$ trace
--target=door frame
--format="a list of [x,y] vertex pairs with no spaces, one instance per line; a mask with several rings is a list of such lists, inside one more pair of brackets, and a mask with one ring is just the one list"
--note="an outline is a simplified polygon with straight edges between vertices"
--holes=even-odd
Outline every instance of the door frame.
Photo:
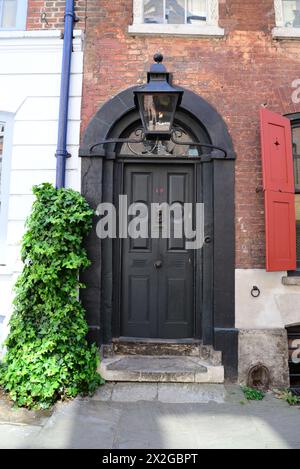
[[[206,101],[198,95],[185,88],[180,111],[203,127],[213,145],[224,148],[227,152],[228,158],[213,158],[209,164],[203,164],[203,168],[211,168],[212,190],[213,217],[212,221],[213,231],[212,255],[213,263],[212,273],[213,287],[211,291],[206,291],[207,298],[212,304],[212,318],[205,317],[207,335],[204,339],[204,343],[213,345],[216,350],[222,351],[226,378],[233,380],[237,378],[238,356],[238,331],[235,327],[235,229],[234,188],[235,151],[226,124],[218,112]],[[114,145],[107,145],[104,149],[100,146],[96,147],[94,152],[89,151],[92,145],[100,140],[121,136],[122,121],[137,119],[133,92],[138,88],[132,87],[120,93],[103,105],[94,116],[84,133],[79,154],[82,158],[82,193],[94,209],[103,201],[113,200],[114,170],[117,149]],[[113,336],[112,323],[113,307],[113,243],[97,238],[95,227],[98,220],[95,216],[93,229],[86,241],[85,245],[92,264],[80,277],[87,287],[81,291],[81,300],[86,310],[89,327],[89,339],[99,345],[110,343]],[[209,275],[209,271],[202,275]]]

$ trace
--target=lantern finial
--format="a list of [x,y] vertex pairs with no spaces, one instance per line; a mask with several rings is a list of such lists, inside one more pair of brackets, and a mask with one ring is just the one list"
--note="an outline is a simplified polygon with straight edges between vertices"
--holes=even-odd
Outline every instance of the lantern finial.
[[153,57],[154,61],[159,64],[162,63],[164,58],[162,54],[158,52],[159,53],[156,53]]

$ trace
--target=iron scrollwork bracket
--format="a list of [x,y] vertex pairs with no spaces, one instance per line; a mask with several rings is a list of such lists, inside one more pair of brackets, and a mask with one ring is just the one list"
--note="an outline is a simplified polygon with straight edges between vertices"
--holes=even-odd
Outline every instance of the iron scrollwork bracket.
[[[192,141],[182,141],[177,139],[180,138],[180,130],[174,129],[171,133],[170,140],[176,145],[183,146],[187,146],[201,148],[207,148],[213,150],[212,152],[208,153],[202,153],[201,155],[193,156],[188,157],[192,160],[193,159],[200,160],[204,162],[208,162],[214,159],[229,159],[226,150],[220,147],[215,145]],[[147,140],[145,133],[139,129],[140,131],[140,138],[114,138],[102,140],[93,144],[89,147],[87,152],[80,152],[79,157],[107,156],[107,151],[103,148],[93,155],[93,152],[96,147],[101,146],[112,144],[126,144],[131,145],[145,143]],[[214,151],[220,152],[224,155],[221,157]]]
[[[171,135],[171,139],[173,143],[177,145],[192,146],[202,148],[210,148],[210,149],[219,151],[223,153],[223,158],[227,158],[227,151],[224,149],[220,147],[210,144],[206,144],[198,142],[189,141],[185,142],[177,140],[176,138],[177,130],[174,130]],[[206,160],[210,160],[216,158],[221,158],[216,156],[211,153],[205,153],[200,155],[196,158],[202,158],[200,159],[204,161]]]

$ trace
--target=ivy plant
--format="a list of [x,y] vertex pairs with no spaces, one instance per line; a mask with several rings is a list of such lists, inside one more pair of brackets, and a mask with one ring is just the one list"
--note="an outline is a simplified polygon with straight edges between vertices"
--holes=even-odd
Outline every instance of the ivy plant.
[[5,343],[7,350],[0,369],[0,384],[18,406],[30,408],[47,408],[59,399],[72,398],[80,394],[84,395],[93,393],[102,380],[97,371],[98,353],[95,345],[90,346],[86,339],[88,329],[85,317],[85,311],[78,298],[78,290],[84,286],[78,282],[79,270],[87,267],[89,263],[83,244],[83,239],[91,229],[93,212],[84,198],[77,192],[70,189],[55,189],[49,182],[33,188],[35,198],[31,214],[26,223],[26,231],[22,241],[21,255],[24,267],[15,287],[14,309],[10,322],[10,333]]

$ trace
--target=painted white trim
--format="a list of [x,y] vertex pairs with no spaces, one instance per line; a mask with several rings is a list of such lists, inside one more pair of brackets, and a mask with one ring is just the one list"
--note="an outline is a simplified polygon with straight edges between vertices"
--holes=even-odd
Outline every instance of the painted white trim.
[[[0,31],[0,51],[11,52],[19,52],[36,51],[40,50],[45,51],[54,51],[62,48],[63,40],[62,35],[60,30],[46,30],[24,31]],[[73,52],[83,51],[83,46],[84,34],[82,30],[74,30],[73,39]]]
[[133,24],[129,26],[128,30],[129,34],[136,35],[142,34],[143,35],[171,35],[188,36],[221,37],[225,34],[224,29],[218,26],[219,18],[219,0],[207,0],[207,20],[203,25],[187,24],[152,24],[144,23],[144,0],[133,0]]
[[[17,31],[13,30],[13,31],[4,30],[0,30],[0,39],[2,38],[7,39],[14,38],[12,39],[23,38],[54,38],[52,37],[61,38],[62,34],[61,30],[55,29],[47,30],[37,30]],[[84,31],[80,30],[74,30],[73,33],[73,38],[82,37]]]
[[9,191],[11,171],[12,142],[14,117],[12,113],[0,112],[0,121],[5,122],[4,139],[2,160],[1,183],[1,198],[0,221],[0,265],[6,265],[7,230],[9,199]]

